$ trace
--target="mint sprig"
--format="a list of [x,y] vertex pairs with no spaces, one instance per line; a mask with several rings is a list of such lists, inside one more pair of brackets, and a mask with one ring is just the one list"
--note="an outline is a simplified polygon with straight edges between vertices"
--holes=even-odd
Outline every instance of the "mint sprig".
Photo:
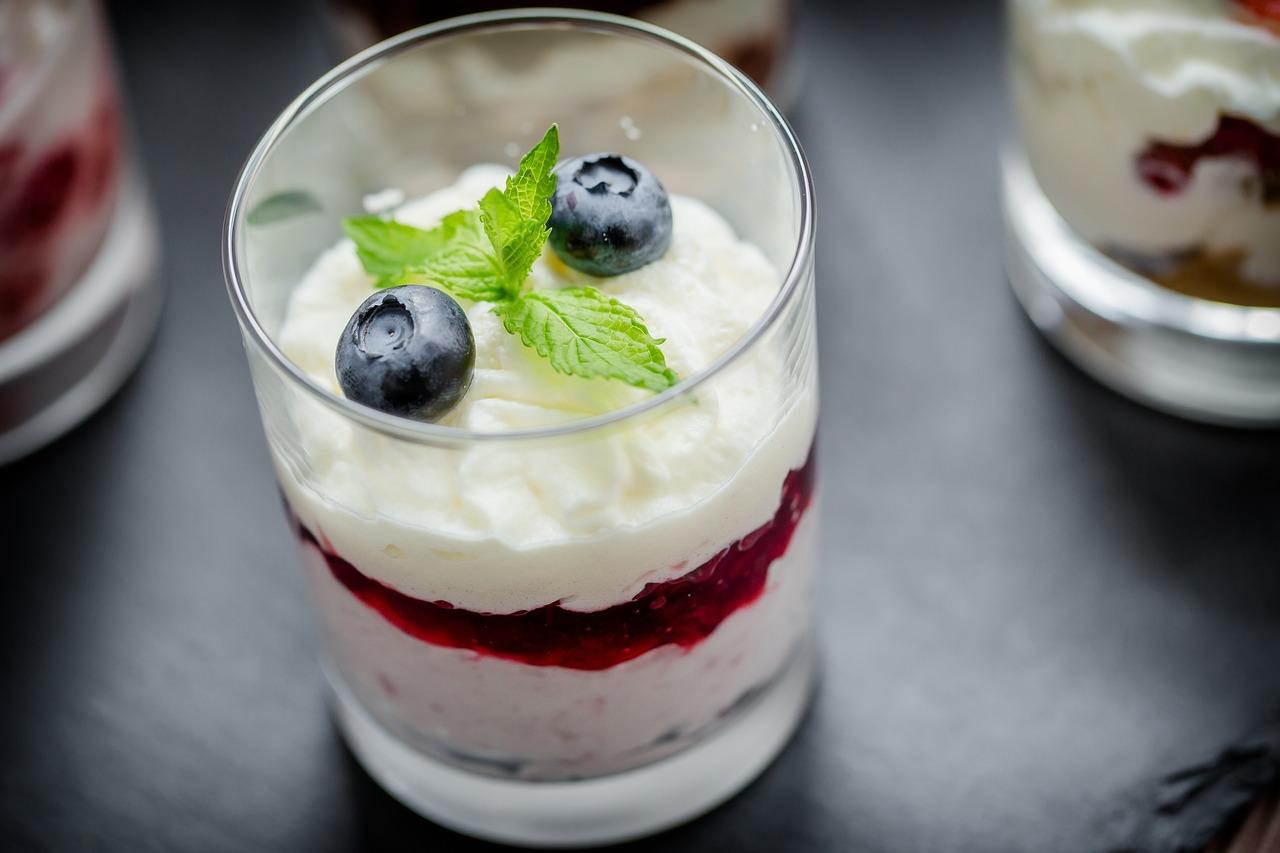
[[490,303],[506,329],[545,359],[560,373],[587,378],[615,379],[658,392],[676,384],[678,377],[666,364],[659,340],[652,337],[638,311],[592,287],[525,291],[525,282],[549,235],[550,202],[557,186],[553,170],[559,155],[558,126],[552,125],[540,141],[522,158],[515,174],[508,178],[503,189],[490,189],[475,208],[453,212],[429,231],[373,215],[344,219],[343,229],[356,246],[357,255],[378,288],[425,282],[440,286],[459,299]]
[[431,231],[426,231],[375,216],[364,216],[345,219],[342,226],[346,234],[357,245],[357,255],[365,270],[376,278],[375,286],[380,288],[394,286],[408,278],[411,266],[421,262],[444,247],[443,225]]
[[554,370],[570,375],[619,379],[637,387],[660,391],[675,385],[679,378],[666,365],[660,346],[663,341],[652,338],[639,314],[632,308],[592,287],[531,291],[520,298],[499,303],[495,308],[507,331],[518,336],[524,344],[549,360]]

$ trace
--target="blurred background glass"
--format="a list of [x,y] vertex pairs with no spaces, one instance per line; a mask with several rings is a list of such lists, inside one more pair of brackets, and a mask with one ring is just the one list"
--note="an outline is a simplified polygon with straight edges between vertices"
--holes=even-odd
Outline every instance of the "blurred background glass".
[[340,50],[351,54],[388,37],[426,23],[460,15],[517,7],[553,6],[606,12],[638,18],[664,27],[711,49],[749,75],[777,101],[787,101],[794,91],[795,71],[789,55],[794,9],[793,0],[619,0],[596,2],[578,0],[550,3],[514,2],[507,0],[330,0],[331,22]]
[[97,3],[86,0],[7,0],[0,4],[0,462],[24,454],[62,433],[91,412],[118,386],[140,355],[157,315],[158,299],[152,288],[156,246],[149,208],[132,163],[107,33]]
[[1055,344],[1094,376],[1129,396],[1170,412],[1206,421],[1248,425],[1280,425],[1280,99],[1275,88],[1280,67],[1280,12],[1274,4],[1229,0],[1221,2],[1009,0],[1010,72],[1019,139],[1004,163],[1010,280],[1031,317]]

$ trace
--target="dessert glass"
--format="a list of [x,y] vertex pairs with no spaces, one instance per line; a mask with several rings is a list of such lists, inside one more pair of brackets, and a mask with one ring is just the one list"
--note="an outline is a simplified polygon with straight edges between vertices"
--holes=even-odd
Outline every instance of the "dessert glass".
[[[747,785],[782,748],[806,707],[812,677],[810,607],[816,544],[813,444],[817,407],[813,290],[813,196],[807,165],[786,122],[744,75],[692,42],[644,23],[594,13],[543,10],[464,17],[410,31],[356,56],[311,86],[271,127],[245,165],[229,206],[224,245],[229,291],[242,329],[265,430],[319,616],[325,665],[340,728],[361,763],[394,797],[446,826],[491,839],[537,845],[592,844],[640,836],[699,815]],[[391,187],[413,199],[450,184],[463,168],[486,161],[510,164],[554,120],[575,151],[613,150],[642,160],[673,191],[711,204],[778,269],[778,294],[755,324],[708,369],[641,403],[603,415],[515,433],[476,433],[389,416],[333,395],[286,358],[276,338],[292,291],[318,255],[340,240],[340,217],[361,211],[362,196]],[[664,492],[663,441],[698,441],[677,427],[684,415],[711,403],[717,388],[751,388],[762,363],[776,373],[758,392],[776,396],[745,451],[690,494]],[[458,532],[442,521],[412,521],[415,496],[392,480],[369,501],[350,485],[391,461],[391,470],[432,470],[476,512],[518,514],[524,501],[567,506],[576,528],[520,542]],[[612,518],[637,482],[659,510],[631,523],[589,523]],[[527,487],[519,471],[535,471],[554,494]],[[612,59],[607,69],[593,63],[603,48]],[[644,464],[618,466],[623,454]],[[333,459],[335,435],[345,452]]]
[[1152,406],[1200,420],[1261,427],[1280,423],[1280,86],[1280,21],[1266,16],[1266,4],[1243,0],[1150,2],[1146,0],[1071,3],[1060,0],[1009,0],[1010,73],[1020,134],[1003,159],[1008,274],[1029,316],[1066,354],[1105,383]]
[[119,385],[140,356],[158,315],[159,301],[154,274],[157,245],[150,208],[129,153],[107,34],[99,5],[91,0],[16,0],[0,7],[0,463],[21,456],[58,436],[92,412]]

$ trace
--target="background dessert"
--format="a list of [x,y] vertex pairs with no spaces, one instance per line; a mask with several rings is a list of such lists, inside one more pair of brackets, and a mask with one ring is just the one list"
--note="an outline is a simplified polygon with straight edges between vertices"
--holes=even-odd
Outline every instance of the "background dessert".
[[1217,0],[1011,0],[1014,91],[1023,140],[1035,176],[1048,197],[1078,234],[1119,260],[1168,287],[1205,298],[1248,305],[1280,305],[1280,31],[1263,4]]
[[129,375],[142,354],[159,315],[158,281],[155,276],[158,243],[148,198],[128,146],[122,102],[102,11],[94,0],[14,0],[0,4],[0,464],[25,455],[63,434],[97,409]]
[[[623,15],[649,21],[704,45],[741,69],[772,94],[778,95],[791,32],[792,0],[607,0],[600,2],[573,0],[558,5]],[[332,0],[331,5],[336,35],[344,50],[353,53],[383,39],[428,22],[456,16],[533,4],[510,3],[505,0],[453,0],[444,3],[427,0]]]
[[0,340],[16,332],[44,311],[81,276],[99,248],[110,223],[120,181],[121,129],[115,79],[98,18],[75,4],[50,0],[15,0],[0,7]]

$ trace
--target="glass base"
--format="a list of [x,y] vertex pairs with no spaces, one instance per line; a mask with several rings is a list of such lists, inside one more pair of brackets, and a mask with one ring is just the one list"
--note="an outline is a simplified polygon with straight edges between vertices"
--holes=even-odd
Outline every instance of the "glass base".
[[1266,427],[1280,426],[1280,309],[1247,307],[1209,301],[1170,291],[1115,262],[1079,237],[1065,222],[1041,190],[1021,151],[1008,151],[1002,159],[1007,274],[1012,287],[1033,323],[1069,358],[1101,382],[1138,401],[1167,412],[1199,421],[1239,426]]
[[161,302],[157,277],[158,241],[153,212],[141,183],[132,176],[124,181],[113,219],[94,260],[79,281],[49,310],[26,328],[0,344],[0,464],[20,458],[49,443],[86,419],[113,394],[140,360],[156,324]]
[[566,782],[511,781],[475,774],[432,759],[395,738],[363,709],[332,668],[326,667],[338,723],[349,746],[363,767],[386,791],[419,814],[447,828],[490,841],[534,847],[580,847],[621,842],[655,833],[700,816],[739,792],[768,766],[794,733],[811,697],[814,672],[813,649],[807,643],[776,682],[722,730],[680,753],[644,767],[600,778]]

